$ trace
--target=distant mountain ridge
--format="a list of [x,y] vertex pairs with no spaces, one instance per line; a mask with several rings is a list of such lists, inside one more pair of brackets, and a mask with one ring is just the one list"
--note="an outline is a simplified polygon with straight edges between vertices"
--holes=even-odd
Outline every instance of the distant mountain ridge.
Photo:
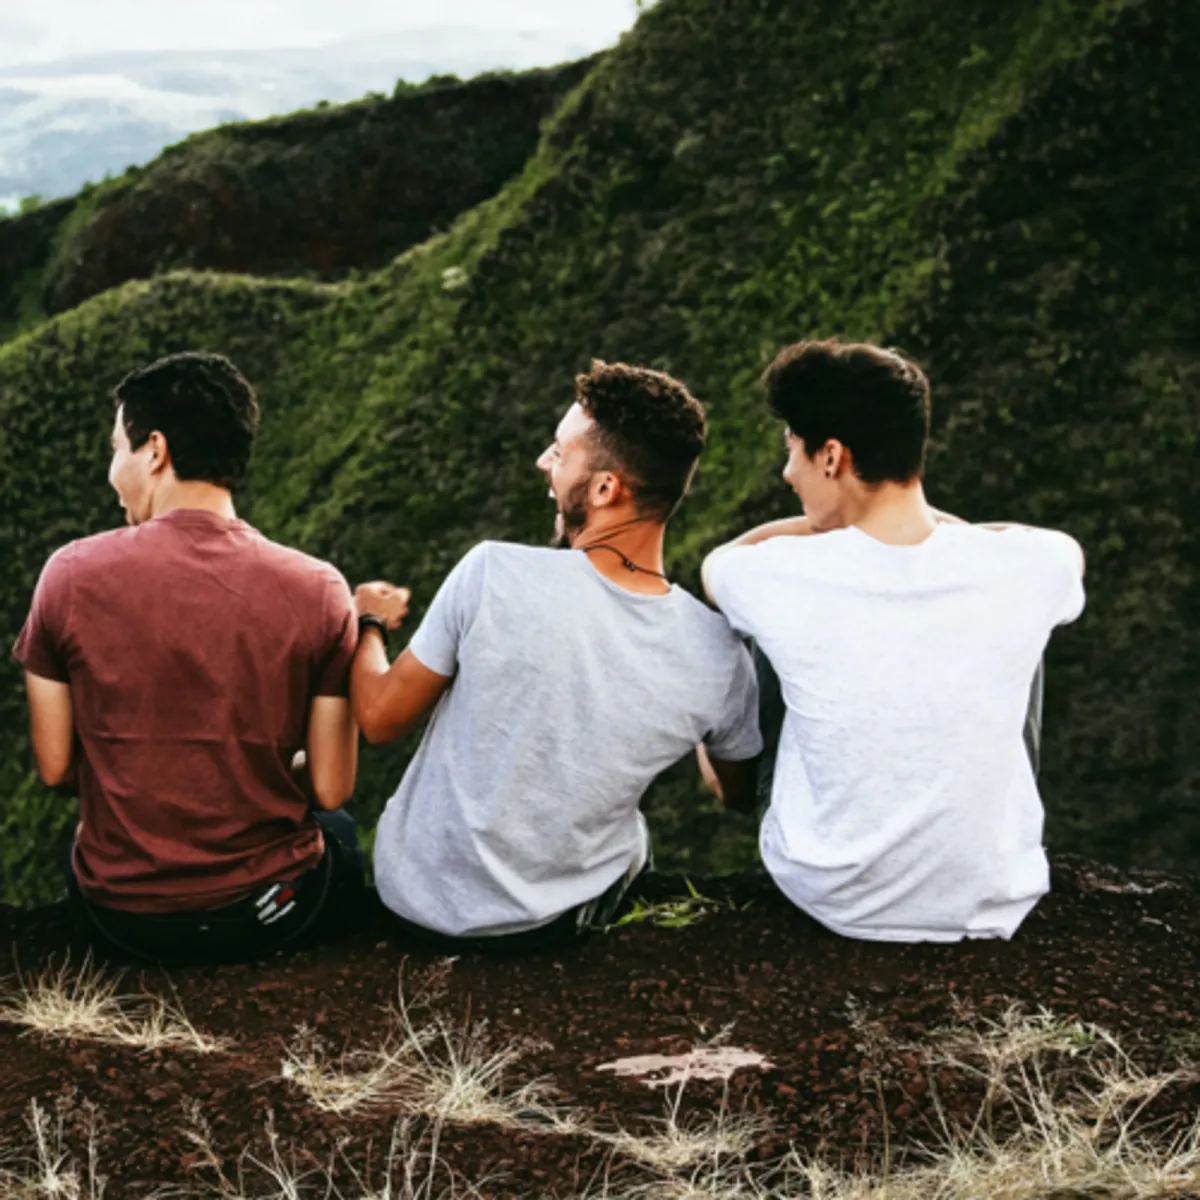
[[196,135],[162,153],[150,165],[0,223],[0,339],[49,315],[68,309],[123,282],[180,267],[333,280],[355,270],[376,268],[442,229],[516,175],[536,149],[542,124],[596,63],[595,57],[558,67],[485,75],[464,83],[447,76],[386,95],[260,121],[231,124]]
[[0,68],[0,201],[11,205],[24,196],[58,197],[152,159],[167,145],[195,132],[233,121],[255,120],[325,102],[342,103],[374,91],[390,94],[399,80],[412,84],[442,73],[469,77],[493,69],[519,70],[583,58],[598,48],[589,38],[564,30],[491,30],[432,26],[399,36],[341,41],[326,47],[256,51],[213,51],[112,54]]

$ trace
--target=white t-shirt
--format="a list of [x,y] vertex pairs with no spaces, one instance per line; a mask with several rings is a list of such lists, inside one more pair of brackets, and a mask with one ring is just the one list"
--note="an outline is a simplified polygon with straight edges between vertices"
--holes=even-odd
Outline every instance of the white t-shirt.
[[379,896],[388,907],[412,922],[445,934],[486,936],[532,929],[594,899],[646,862],[649,846],[638,802],[656,776],[704,742],[718,758],[735,761],[753,758],[761,751],[755,674],[748,653],[724,619],[678,586],[659,596],[629,593],[600,574],[584,553],[491,542],[473,548],[448,576],[409,646],[431,671],[454,677],[378,827],[373,855]]
[[1010,937],[1048,886],[1048,867],[1042,846],[1043,810],[1022,733],[1032,679],[1053,627],[1077,619],[1084,605],[1078,546],[1064,533],[1018,528],[999,532],[966,525],[941,525],[919,546],[889,546],[852,527],[820,535],[780,537],[720,554],[708,566],[709,589],[735,629],[756,639],[779,676],[786,708],[769,807],[759,835],[763,861],[780,888],[797,905],[837,933],[872,940],[953,941],[965,937]]

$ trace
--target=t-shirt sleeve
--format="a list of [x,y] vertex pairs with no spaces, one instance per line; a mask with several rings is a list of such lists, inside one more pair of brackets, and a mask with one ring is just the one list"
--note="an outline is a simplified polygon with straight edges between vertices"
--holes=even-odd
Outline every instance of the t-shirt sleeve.
[[318,675],[315,694],[319,696],[345,698],[350,695],[350,674],[358,638],[358,628],[353,600],[347,581],[336,571],[330,580],[327,592],[326,615],[323,637],[322,665]]
[[1085,593],[1082,575],[1082,552],[1077,542],[1070,536],[1059,531],[1038,529],[1029,531],[1038,541],[1040,573],[1039,580],[1049,624],[1053,627],[1074,622],[1081,614],[1085,604]]
[[756,637],[760,635],[755,616],[755,598],[761,595],[761,588],[756,582],[758,574],[757,567],[762,558],[762,544],[727,549],[710,559],[706,572],[706,584],[714,601],[734,630],[745,636]]
[[759,724],[759,710],[757,678],[750,655],[744,646],[738,645],[736,649],[736,665],[726,697],[726,703],[720,721],[704,740],[704,744],[714,758],[730,762],[742,761],[756,757],[764,749]]
[[69,556],[61,550],[49,559],[43,570],[35,590],[30,612],[12,650],[13,658],[31,674],[53,681],[65,683],[69,681],[65,644],[70,606],[70,585]]
[[431,671],[449,678],[456,675],[460,646],[478,611],[481,602],[486,565],[487,543],[482,543],[464,556],[449,574],[436,594],[422,623],[410,642],[409,648],[418,660]]

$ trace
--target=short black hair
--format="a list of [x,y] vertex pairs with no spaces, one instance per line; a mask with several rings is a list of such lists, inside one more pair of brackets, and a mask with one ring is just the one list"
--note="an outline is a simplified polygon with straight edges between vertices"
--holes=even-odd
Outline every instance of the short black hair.
[[688,490],[707,437],[706,412],[683,383],[662,372],[620,363],[610,364],[594,359],[588,372],[575,377],[577,401],[595,423],[593,470],[614,469],[624,476],[640,513],[665,522]]
[[856,473],[867,484],[889,481],[906,482],[923,475],[930,424],[930,386],[921,368],[897,351],[863,343],[843,343],[835,339],[802,341],[782,349],[763,375],[769,407],[805,445],[805,450],[811,458],[832,438],[849,448]]
[[182,481],[206,482],[231,490],[244,483],[261,415],[253,388],[228,358],[216,353],[193,351],[170,355],[127,375],[113,390],[113,399],[121,410],[124,427],[133,448],[140,448],[156,430],[165,437],[176,476]]

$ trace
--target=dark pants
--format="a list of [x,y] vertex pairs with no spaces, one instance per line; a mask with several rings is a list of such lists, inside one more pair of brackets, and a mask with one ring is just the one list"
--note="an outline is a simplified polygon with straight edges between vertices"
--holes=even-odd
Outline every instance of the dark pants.
[[[758,764],[756,778],[756,797],[760,816],[765,813],[770,804],[779,741],[786,709],[779,680],[768,659],[755,642],[751,648],[759,685],[759,714],[764,750]],[[1032,679],[1023,736],[1035,776],[1039,773],[1044,691],[1044,660],[1039,663]]]
[[317,865],[295,880],[263,882],[246,898],[216,909],[156,914],[126,912],[100,906],[84,898],[68,856],[66,875],[69,901],[74,919],[90,942],[107,956],[165,963],[245,961],[301,948],[337,935],[357,923],[364,911],[364,864],[353,819],[347,811],[313,813],[324,834],[325,852]]
[[596,899],[568,911],[547,924],[528,930],[499,935],[458,937],[437,932],[411,922],[393,913],[391,917],[405,935],[429,947],[450,955],[485,953],[505,955],[544,952],[560,949],[579,940],[591,931],[605,928],[616,918],[631,887],[651,865],[649,860],[641,871],[627,873]]

